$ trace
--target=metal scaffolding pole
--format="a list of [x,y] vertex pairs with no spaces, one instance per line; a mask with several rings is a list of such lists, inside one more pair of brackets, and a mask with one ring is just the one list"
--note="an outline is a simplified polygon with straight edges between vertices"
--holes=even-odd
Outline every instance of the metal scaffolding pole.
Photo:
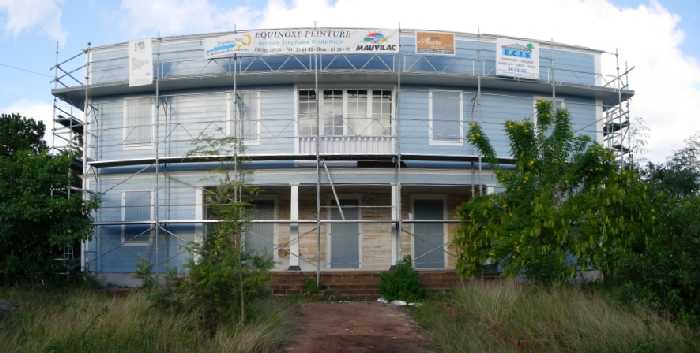
[[[85,49],[86,61],[85,83],[84,81],[85,91],[84,114],[82,126],[83,130],[82,143],[83,146],[82,151],[82,171],[83,173],[81,177],[82,193],[81,198],[86,201],[89,197],[87,189],[87,180],[86,176],[87,170],[87,146],[88,136],[87,132],[89,129],[88,118],[91,105],[89,101],[90,68],[90,45],[89,41],[86,50]],[[87,242],[81,242],[81,273],[85,268],[85,263],[84,252],[83,250],[87,248]],[[68,195],[70,195],[70,190],[72,186],[69,178]],[[71,129],[71,141],[73,140],[72,131],[72,126]],[[58,47],[57,49],[57,59],[58,57]],[[54,125],[55,123],[55,114],[54,116]],[[71,121],[73,120],[71,116]]]
[[[394,104],[395,126],[395,159],[396,163],[395,172],[395,177],[396,193],[394,201],[396,210],[396,221],[395,225],[396,231],[396,242],[394,251],[395,251],[396,256],[394,265],[400,261],[401,257],[400,239],[402,232],[402,221],[401,174],[401,165],[402,161],[401,156],[400,133],[399,106],[401,83],[401,72],[403,69],[403,63],[400,51],[394,65],[398,68],[397,73],[397,86]],[[400,23],[398,33],[400,43],[401,32]]]
[[[156,266],[159,262],[159,248],[158,250],[160,231],[160,198],[159,192],[160,186],[159,182],[160,172],[159,150],[160,140],[160,123],[160,96],[159,85],[161,69],[160,68],[160,38],[158,38],[158,50],[156,56],[155,94],[155,158],[154,197],[155,201],[154,210],[155,223],[154,256],[154,262]],[[154,272],[158,272],[158,268],[154,268]]]
[[321,255],[321,222],[320,189],[321,178],[320,163],[320,98],[320,94],[318,84],[319,67],[320,57],[317,52],[314,57],[314,82],[316,117],[316,139],[315,144],[316,156],[316,227],[317,239],[316,243],[317,247],[316,252],[316,282],[317,288],[320,287]]

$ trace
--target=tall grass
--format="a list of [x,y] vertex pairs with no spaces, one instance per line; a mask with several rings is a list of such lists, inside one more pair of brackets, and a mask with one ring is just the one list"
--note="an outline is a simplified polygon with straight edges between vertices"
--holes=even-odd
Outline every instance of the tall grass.
[[561,288],[545,289],[519,286],[510,282],[496,282],[492,283],[474,282],[447,295],[431,299],[416,310],[415,317],[430,333],[437,349],[445,353],[494,352],[660,352],[700,352],[699,334],[687,328],[678,326],[642,308],[630,308],[614,302],[595,292],[587,292],[571,288]]
[[64,291],[31,291],[24,289],[0,289],[0,298],[13,300],[19,304],[19,309],[10,316],[0,320],[0,351],[10,353],[88,353],[120,353],[135,352],[192,353],[205,352],[210,353],[225,352],[229,353],[246,352],[264,353],[276,351],[288,336],[290,327],[289,322],[291,306],[283,301],[261,300],[251,305],[252,319],[243,325],[230,324],[221,328],[213,339],[201,328],[196,314],[186,314],[168,313],[152,308],[144,293],[134,292],[120,296],[115,296],[87,289],[75,289]]

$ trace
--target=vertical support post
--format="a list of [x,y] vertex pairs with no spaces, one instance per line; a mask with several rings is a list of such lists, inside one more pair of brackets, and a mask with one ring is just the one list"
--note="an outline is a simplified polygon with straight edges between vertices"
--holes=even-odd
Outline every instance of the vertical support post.
[[155,148],[155,178],[154,195],[155,203],[154,207],[155,227],[155,232],[154,247],[155,251],[154,256],[154,271],[158,273],[159,253],[160,221],[160,210],[159,206],[160,204],[159,191],[160,187],[159,182],[160,177],[159,172],[160,165],[159,158],[159,148],[160,142],[159,137],[160,123],[160,91],[159,93],[160,67],[161,64],[159,59],[160,43],[160,38],[158,38],[158,50],[156,56],[155,94],[155,140],[154,144]]
[[[321,181],[320,162],[320,94],[318,85],[319,65],[319,55],[317,52],[314,57],[315,58],[314,69],[314,85],[316,104],[315,103],[316,111],[316,158],[316,231],[317,235],[316,260],[316,284],[318,288],[320,285],[321,257],[321,223],[320,219],[321,215],[320,196],[320,185]],[[315,24],[313,28],[317,28]]]
[[393,184],[391,188],[392,216],[393,228],[391,260],[391,264],[394,265],[398,264],[400,253],[400,220],[399,222],[401,210],[399,200],[400,202],[400,188],[398,184]]
[[[85,99],[83,111],[84,112],[83,123],[83,142],[82,155],[82,178],[81,182],[82,188],[82,200],[88,200],[87,181],[87,140],[90,124],[88,124],[89,110],[91,106],[89,99],[90,71],[91,70],[90,53],[90,44],[89,42],[86,51],[85,49],[86,60],[85,83]],[[87,241],[81,241],[81,272],[85,272],[86,263],[85,252],[88,250]],[[69,178],[68,195],[70,195],[71,184]],[[58,42],[57,45],[56,56],[58,62]],[[96,255],[100,252],[96,247]],[[95,230],[96,234],[100,233],[96,230]],[[97,243],[98,236],[95,237]],[[55,118],[53,123],[55,125]]]
[[[477,72],[477,91],[474,104],[474,108],[472,120],[477,122],[480,108],[481,86],[481,76],[482,70],[480,56],[480,49],[477,49],[477,66],[479,69]],[[478,160],[478,166],[479,172],[477,177],[478,179],[479,188],[481,189],[481,180],[482,160],[481,153],[479,153]],[[475,195],[475,187],[474,178],[472,178],[472,199]],[[477,32],[478,41],[480,44],[480,27]],[[473,161],[472,164],[472,177],[475,172],[473,166]],[[481,190],[479,190],[479,195],[481,195]]]
[[289,271],[300,271],[301,269],[299,263],[300,254],[299,224],[298,222],[299,218],[299,184],[290,184],[290,208],[289,213],[290,217],[289,230]]
[[[392,187],[392,219],[394,227],[394,233],[392,244],[392,265],[396,265],[401,258],[400,239],[402,231],[401,196],[401,168],[400,119],[399,107],[401,88],[401,73],[404,67],[403,62],[403,57],[400,52],[397,55],[398,66],[395,62],[395,67],[397,67],[397,86],[394,105],[395,107],[394,111],[395,119],[393,131],[394,133],[394,149],[396,166],[395,167],[395,181]],[[401,28],[399,23],[398,30],[399,44],[401,39]]]

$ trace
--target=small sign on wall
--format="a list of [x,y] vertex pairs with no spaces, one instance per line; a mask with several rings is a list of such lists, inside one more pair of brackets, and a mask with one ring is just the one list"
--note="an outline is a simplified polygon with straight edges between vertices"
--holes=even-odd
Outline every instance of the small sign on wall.
[[454,33],[444,32],[420,31],[416,31],[416,53],[419,54],[448,55],[455,55],[456,52],[455,37]]
[[129,86],[137,86],[150,85],[153,81],[153,66],[152,43],[150,38],[147,39],[139,40],[129,42]]
[[539,44],[533,41],[519,40],[507,38],[498,38],[496,50],[496,74],[498,75],[530,79],[539,79]]

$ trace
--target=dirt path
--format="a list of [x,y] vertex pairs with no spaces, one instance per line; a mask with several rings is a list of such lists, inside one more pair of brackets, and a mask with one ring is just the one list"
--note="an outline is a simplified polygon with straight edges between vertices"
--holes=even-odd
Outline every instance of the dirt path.
[[394,306],[377,303],[308,303],[303,305],[302,315],[297,322],[300,326],[300,331],[293,342],[285,351],[289,353],[430,353],[427,339],[406,312]]

